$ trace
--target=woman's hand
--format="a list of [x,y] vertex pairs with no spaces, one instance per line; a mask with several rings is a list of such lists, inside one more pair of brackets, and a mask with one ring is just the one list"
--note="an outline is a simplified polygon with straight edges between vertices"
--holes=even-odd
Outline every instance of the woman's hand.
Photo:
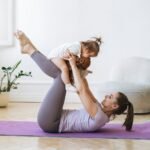
[[69,49],[65,54],[64,52],[63,59],[68,60],[71,66],[75,65],[76,67],[76,56],[71,53],[70,53]]

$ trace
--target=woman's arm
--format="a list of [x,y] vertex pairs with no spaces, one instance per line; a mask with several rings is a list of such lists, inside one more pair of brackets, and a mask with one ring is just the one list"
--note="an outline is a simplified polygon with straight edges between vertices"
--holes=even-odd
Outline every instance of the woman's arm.
[[86,79],[81,77],[80,73],[76,65],[75,57],[74,56],[70,54],[68,58],[69,61],[72,69],[75,85],[78,91],[78,92],[80,99],[82,102],[85,108],[89,114],[90,116],[94,117],[96,115],[97,111],[97,102],[96,104],[97,100],[96,99],[89,88],[89,87],[88,83]]

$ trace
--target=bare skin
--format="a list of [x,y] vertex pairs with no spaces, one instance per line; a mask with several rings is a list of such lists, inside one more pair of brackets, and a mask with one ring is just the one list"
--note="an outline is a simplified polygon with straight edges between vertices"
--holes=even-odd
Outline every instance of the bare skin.
[[[88,83],[85,78],[81,78],[81,76],[77,67],[76,66],[76,62],[74,56],[68,54],[68,58],[65,59],[69,60],[71,67],[73,71],[73,73],[75,80],[76,86],[79,92],[78,93],[81,100],[87,111],[91,116],[95,116],[96,112],[97,112],[97,108],[96,99],[93,95],[89,88]],[[21,31],[17,31],[14,35],[19,40],[21,48],[21,53],[26,54],[32,55],[33,53],[33,52],[37,51],[37,50],[28,37]],[[105,98],[102,103],[102,110],[110,117],[112,113],[112,109],[113,110],[119,107],[118,106],[115,101],[118,95],[118,93],[114,93],[109,96],[110,95],[106,95]]]
[[[70,54],[67,59],[68,59],[72,69],[75,82],[76,87],[78,91],[78,94],[85,108],[89,114],[89,115],[94,117],[97,112],[97,101],[89,87],[87,80],[84,78],[82,78],[76,65],[76,61],[74,56]],[[118,93],[113,93],[110,95],[106,95],[104,100],[103,100],[101,104],[103,112],[107,114],[108,118],[109,117],[112,115],[113,111],[117,109],[119,107],[117,103]]]
[[30,40],[23,32],[18,30],[15,34],[14,32],[14,34],[17,40],[18,39],[19,40],[21,49],[21,53],[26,54],[32,55],[33,52],[37,51],[36,47],[34,46]]

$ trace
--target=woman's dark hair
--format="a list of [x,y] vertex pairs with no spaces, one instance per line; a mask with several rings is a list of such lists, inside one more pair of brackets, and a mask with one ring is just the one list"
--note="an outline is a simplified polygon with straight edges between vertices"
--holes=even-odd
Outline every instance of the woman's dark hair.
[[113,113],[114,115],[118,115],[122,114],[127,108],[127,114],[124,124],[123,122],[123,126],[125,126],[127,131],[130,131],[132,129],[134,114],[134,109],[132,104],[128,99],[126,95],[121,92],[118,92],[119,96],[117,100],[118,105],[119,105],[118,109],[114,110]]
[[94,52],[92,51],[96,52],[96,54],[97,56],[100,50],[100,47],[102,43],[101,37],[93,37],[94,40],[91,40],[83,41],[80,43],[84,45],[83,46],[87,47],[89,51],[90,52]]

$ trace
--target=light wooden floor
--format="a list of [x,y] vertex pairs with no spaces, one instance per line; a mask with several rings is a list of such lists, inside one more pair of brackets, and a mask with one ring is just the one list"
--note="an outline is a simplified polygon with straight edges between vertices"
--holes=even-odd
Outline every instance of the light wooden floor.
[[[0,136],[0,150],[150,150],[150,141],[148,140],[132,140],[112,139],[91,139],[87,138],[83,139],[78,138],[59,138],[29,137],[24,137],[6,136]],[[38,111],[39,105],[39,103],[10,103],[8,107],[6,108],[0,108],[0,120],[21,120],[32,121],[36,121],[36,116]],[[136,115],[135,118],[135,122],[144,122],[150,120],[150,115]],[[79,104],[67,104],[66,103],[65,108],[76,108],[82,106]],[[124,121],[125,115],[121,115],[112,122],[120,122],[122,123]]]

